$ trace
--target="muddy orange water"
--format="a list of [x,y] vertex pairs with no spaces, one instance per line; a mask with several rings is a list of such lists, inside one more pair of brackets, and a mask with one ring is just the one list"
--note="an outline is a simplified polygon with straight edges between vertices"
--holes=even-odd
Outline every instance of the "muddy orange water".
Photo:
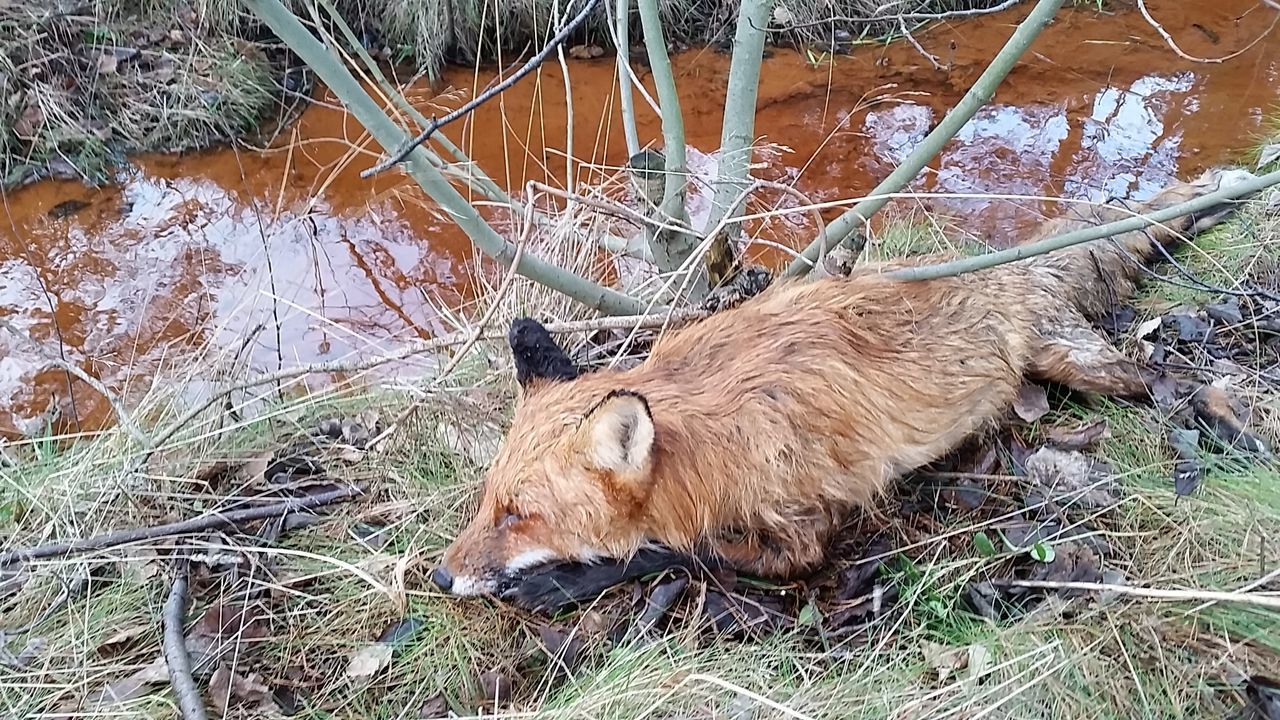
[[[45,182],[7,196],[0,233],[0,318],[31,336],[40,348],[25,346],[0,330],[0,432],[36,431],[56,406],[68,431],[72,405],[90,427],[107,418],[105,402],[78,381],[69,397],[65,374],[47,360],[58,353],[132,395],[160,368],[184,369],[200,346],[242,353],[258,368],[346,357],[444,329],[438,308],[456,308],[467,299],[475,265],[470,243],[398,171],[368,182],[358,176],[376,157],[350,154],[352,142],[371,147],[358,124],[324,93],[269,153],[226,150],[182,157],[142,157],[114,188],[90,189],[68,182]],[[1280,96],[1280,32],[1274,31],[1277,12],[1253,0],[1151,0],[1147,6],[1187,55],[1215,59],[1254,45],[1223,63],[1199,63],[1178,57],[1134,10],[1102,15],[1083,7],[1062,11],[986,106],[914,186],[915,190],[955,193],[1011,193],[1093,199],[1145,196],[1167,180],[1237,157],[1254,142]],[[763,66],[756,133],[790,150],[762,157],[761,177],[790,182],[816,202],[853,197],[872,188],[957,101],[1029,9],[938,25],[918,38],[946,69],[940,70],[908,44],[860,46],[851,57],[831,58],[774,50]],[[563,185],[567,118],[562,71],[552,63],[446,133],[502,185],[519,189],[527,178]],[[571,62],[574,155],[586,163],[616,167],[625,160],[613,61]],[[696,166],[718,146],[728,57],[707,50],[687,52],[674,60],[691,155]],[[926,207],[957,217],[959,227],[993,244],[1006,244],[1055,208],[1039,202],[934,199]],[[457,105],[493,79],[494,71],[452,70],[438,88],[414,87],[409,97],[429,115]],[[800,217],[754,229],[797,247],[813,236],[810,220]],[[660,123],[638,95],[641,142],[660,142]],[[249,327],[267,327],[244,344]],[[585,164],[577,180],[593,179]]]

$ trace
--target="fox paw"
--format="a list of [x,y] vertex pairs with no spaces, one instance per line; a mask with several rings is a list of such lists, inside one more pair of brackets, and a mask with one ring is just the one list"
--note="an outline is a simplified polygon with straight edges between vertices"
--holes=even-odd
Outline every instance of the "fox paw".
[[773,277],[765,268],[757,266],[744,266],[731,282],[724,286],[713,290],[702,304],[703,309],[711,313],[719,312],[736,306],[762,292],[771,284]]

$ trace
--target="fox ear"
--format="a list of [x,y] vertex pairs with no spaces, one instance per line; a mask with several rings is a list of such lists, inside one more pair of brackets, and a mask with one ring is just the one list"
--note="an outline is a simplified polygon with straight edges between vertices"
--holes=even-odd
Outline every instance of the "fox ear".
[[586,426],[586,448],[590,462],[597,468],[620,474],[642,473],[650,466],[655,440],[655,428],[647,400],[640,394],[623,390],[610,392],[588,415]]
[[513,356],[518,384],[527,391],[531,383],[539,380],[557,382],[575,379],[580,374],[580,370],[551,336],[544,326],[532,318],[522,317],[512,321],[507,337]]

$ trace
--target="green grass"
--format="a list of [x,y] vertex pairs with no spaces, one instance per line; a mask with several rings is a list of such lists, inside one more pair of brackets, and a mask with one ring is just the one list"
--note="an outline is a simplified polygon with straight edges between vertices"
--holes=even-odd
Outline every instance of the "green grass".
[[[479,361],[465,363],[440,403],[430,403],[386,449],[341,472],[371,482],[369,498],[339,507],[331,520],[286,534],[273,550],[248,553],[265,594],[267,640],[241,648],[236,667],[261,674],[274,686],[297,686],[304,718],[401,718],[442,694],[462,714],[475,710],[480,674],[496,672],[520,679],[501,711],[551,718],[712,718],[755,705],[755,718],[915,718],[960,717],[1130,718],[1227,717],[1239,704],[1236,672],[1280,674],[1280,612],[1250,606],[1122,599],[1108,605],[1051,603],[1021,619],[998,623],[970,615],[959,600],[968,582],[1007,567],[1008,557],[986,558],[971,541],[974,519],[959,515],[887,566],[900,588],[899,612],[882,617],[851,640],[822,640],[797,632],[745,641],[706,638],[687,617],[653,643],[612,646],[596,637],[603,623],[589,611],[556,622],[589,635],[588,660],[568,678],[552,682],[538,648],[539,621],[504,605],[444,598],[426,580],[443,547],[472,512],[481,467],[447,447],[436,427],[441,420],[468,427],[502,422],[506,413],[459,405],[469,386],[488,387],[509,400],[511,390]],[[1162,588],[1235,590],[1274,568],[1280,527],[1280,471],[1204,456],[1208,470],[1197,495],[1176,498],[1169,475],[1174,460],[1163,441],[1162,417],[1152,409],[1109,401],[1089,403],[1070,397],[1039,422],[1039,428],[1105,417],[1111,434],[1093,454],[1111,464],[1122,490],[1123,501],[1094,522],[1117,553],[1107,561],[1133,583]],[[16,446],[17,466],[0,468],[0,530],[8,547],[187,517],[209,502],[191,482],[195,470],[220,457],[243,456],[321,418],[373,409],[389,420],[405,405],[400,396],[356,395],[295,400],[265,409],[261,419],[218,432],[212,424],[195,428],[142,475],[126,475],[128,438],[116,430],[66,447],[47,437]],[[30,634],[9,637],[6,649],[17,654],[33,636],[46,647],[26,669],[0,668],[0,715],[21,717],[49,711],[126,676],[156,657],[169,570],[154,557],[166,544],[95,555],[101,580]],[[1212,273],[1210,258],[1230,270],[1268,261],[1278,225],[1262,199],[1202,242],[1206,258],[1184,251],[1188,266]],[[0,601],[0,614],[9,628],[32,620],[60,594],[61,581],[81,571],[82,558],[38,563],[20,593]],[[347,660],[403,616],[419,619],[423,629],[368,683],[346,678]],[[931,223],[884,229],[868,252],[876,257],[940,247]],[[135,717],[172,717],[171,694],[162,684],[110,712]],[[237,602],[201,576],[196,583],[191,623],[212,603]],[[1153,284],[1142,299],[1143,308],[1207,299]],[[386,545],[373,551],[354,539],[355,528],[368,522],[389,526]],[[151,396],[137,414],[161,425],[175,413],[162,396]],[[100,653],[102,640],[133,627],[141,633],[130,646]],[[975,679],[957,658],[988,655],[987,672]],[[1268,415],[1260,428],[1274,443],[1278,432]],[[1260,393],[1253,401],[1263,408],[1278,398]]]

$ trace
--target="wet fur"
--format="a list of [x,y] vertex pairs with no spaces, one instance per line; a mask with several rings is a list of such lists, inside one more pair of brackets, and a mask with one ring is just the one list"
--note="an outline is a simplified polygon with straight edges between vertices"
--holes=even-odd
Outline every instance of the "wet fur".
[[[1139,264],[1161,258],[1164,247],[1215,222],[1223,213],[1216,212],[959,277],[909,283],[884,276],[889,270],[944,261],[938,256],[859,266],[851,275],[806,282],[775,282],[762,294],[661,339],[643,364],[631,370],[543,377],[526,372],[526,391],[501,452],[488,476],[478,515],[445,554],[452,573],[501,575],[502,563],[525,546],[550,548],[563,560],[627,559],[654,541],[679,553],[706,547],[738,570],[776,579],[803,575],[822,562],[830,539],[851,510],[871,507],[898,477],[947,454],[978,429],[1002,418],[1024,380],[1052,381],[1083,391],[1146,399],[1156,373],[1121,354],[1094,327],[1094,322],[1137,289],[1143,271]],[[617,419],[652,423],[653,443],[643,458],[624,447],[617,462],[593,460],[590,428]],[[1175,183],[1137,211],[1161,208],[1216,190],[1221,175],[1210,173],[1193,183]],[[1096,208],[1045,224],[1038,237],[1132,216],[1119,208]],[[538,335],[534,353],[517,354],[517,368],[552,354]],[[614,407],[619,391],[643,398],[643,406]],[[515,575],[548,581],[547,569],[532,569]]]

